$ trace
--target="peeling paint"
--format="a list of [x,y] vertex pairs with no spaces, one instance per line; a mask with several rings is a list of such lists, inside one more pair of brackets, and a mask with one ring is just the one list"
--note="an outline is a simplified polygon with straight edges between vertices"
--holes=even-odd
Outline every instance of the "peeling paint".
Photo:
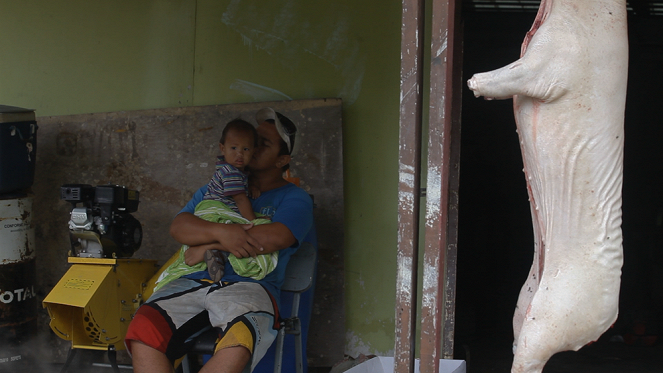
[[397,267],[398,272],[397,277],[397,282],[396,286],[400,293],[400,297],[405,301],[410,300],[412,291],[411,286],[412,271],[412,267],[413,259],[410,257],[402,255],[399,251],[398,258],[398,263]]
[[35,240],[34,225],[31,221],[32,201],[32,196],[18,198],[9,199],[7,204],[3,203],[0,207],[0,213],[2,224],[0,224],[0,256],[3,264],[21,262],[35,258],[34,242]]
[[399,181],[407,186],[408,188],[413,189],[414,187],[414,175],[411,173],[407,173],[401,172],[399,175]]
[[432,309],[436,307],[437,302],[437,298],[438,292],[436,291],[439,286],[438,281],[438,275],[440,270],[438,262],[433,265],[428,263],[424,263],[423,285],[422,302],[422,307]]
[[431,228],[438,219],[440,215],[441,192],[442,188],[441,182],[442,176],[440,165],[429,165],[428,170],[426,197],[427,204],[426,215],[426,226]]
[[[443,41],[437,51],[435,57],[438,58],[446,51],[448,43],[448,30],[445,30],[444,34]],[[445,59],[446,61],[446,56]]]
[[[418,86],[419,88],[418,84],[414,83],[408,88],[407,89],[407,93],[406,91],[404,95],[403,92],[403,90],[400,91],[400,103],[402,104],[405,98],[410,96],[413,93],[418,93],[419,91]],[[403,83],[402,81],[401,86]],[[404,78],[405,79],[408,77]]]
[[[398,195],[399,199],[399,205],[400,203],[402,209],[409,211],[412,211],[414,207],[414,198],[413,193],[406,192],[402,191],[399,191]],[[400,215],[399,217],[399,222],[400,220]]]
[[[404,164],[400,164],[399,176],[399,180],[405,187],[401,187],[398,193],[400,209],[406,211],[413,211],[414,207],[415,199],[415,195],[416,191],[413,191],[415,184],[415,170],[413,166]],[[399,243],[401,239],[400,235],[398,235]],[[400,213],[398,217],[400,223]],[[410,188],[410,191],[406,190]]]

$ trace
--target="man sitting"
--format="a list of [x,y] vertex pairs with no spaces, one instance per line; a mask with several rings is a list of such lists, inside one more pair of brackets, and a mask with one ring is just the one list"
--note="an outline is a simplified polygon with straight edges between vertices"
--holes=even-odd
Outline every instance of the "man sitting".
[[189,274],[172,281],[157,291],[139,308],[127,332],[126,345],[132,355],[134,372],[172,372],[174,361],[186,353],[186,340],[211,324],[219,333],[219,339],[213,356],[200,372],[217,372],[240,373],[250,361],[253,369],[275,339],[278,328],[278,308],[280,293],[288,260],[303,242],[315,242],[311,199],[305,191],[283,179],[282,174],[288,168],[295,142],[296,127],[289,119],[267,107],[256,114],[259,144],[249,165],[251,175],[260,191],[260,196],[252,201],[253,210],[270,217],[273,223],[257,226],[213,223],[194,216],[194,208],[203,198],[207,185],[198,190],[190,201],[171,223],[170,233],[177,241],[190,247],[185,254],[186,264],[193,265],[204,260],[205,251],[212,249],[222,250],[241,258],[279,251],[278,266],[261,281],[237,275],[230,264],[226,264],[224,275],[220,283],[212,283],[206,270]]

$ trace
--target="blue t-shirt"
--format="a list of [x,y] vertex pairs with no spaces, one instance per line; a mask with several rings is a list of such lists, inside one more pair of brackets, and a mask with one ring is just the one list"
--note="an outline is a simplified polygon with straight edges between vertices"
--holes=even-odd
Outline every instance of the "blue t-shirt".
[[[226,262],[224,275],[222,281],[236,282],[243,281],[257,282],[263,285],[276,299],[280,304],[280,289],[284,280],[286,267],[290,257],[299,247],[302,242],[312,242],[317,248],[317,241],[313,218],[313,204],[309,195],[302,189],[290,183],[284,186],[264,192],[256,199],[251,201],[254,212],[260,213],[269,216],[272,221],[284,224],[297,240],[291,247],[280,250],[277,267],[260,281],[237,275],[229,262]],[[206,185],[198,190],[184,208],[180,212],[194,213],[196,205],[202,201],[208,186]],[[191,278],[209,278],[206,270],[185,276]]]

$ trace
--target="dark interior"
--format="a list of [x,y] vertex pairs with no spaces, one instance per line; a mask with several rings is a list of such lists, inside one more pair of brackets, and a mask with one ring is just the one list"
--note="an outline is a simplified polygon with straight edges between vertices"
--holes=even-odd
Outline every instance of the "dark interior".
[[[468,372],[506,372],[510,370],[512,338],[511,321],[517,298],[532,261],[533,243],[532,227],[521,156],[513,114],[512,100],[490,101],[474,98],[470,90],[463,86],[459,226],[455,344],[457,357],[468,360]],[[658,337],[663,321],[663,171],[663,103],[658,95],[663,82],[663,20],[656,3],[645,1],[629,2],[629,20],[630,60],[625,122],[625,141],[623,207],[624,264],[620,297],[620,316],[615,325],[596,342],[577,353],[560,353],[553,358],[543,372],[608,371],[625,371],[633,365],[638,372],[663,371],[663,341]],[[535,3],[533,7],[513,10],[476,8],[477,3],[500,3],[493,1],[466,1],[463,6],[464,39],[463,80],[469,79],[473,74],[499,68],[519,58],[520,45],[534,18],[538,2],[512,1],[507,3]]]

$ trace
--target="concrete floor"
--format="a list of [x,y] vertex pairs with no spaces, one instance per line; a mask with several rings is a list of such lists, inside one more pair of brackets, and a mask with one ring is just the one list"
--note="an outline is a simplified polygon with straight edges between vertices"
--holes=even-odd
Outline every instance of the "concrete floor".
[[[72,363],[66,373],[113,373],[114,371],[110,366],[105,356],[100,356],[99,355],[92,357],[88,356],[82,361],[78,358]],[[44,364],[37,368],[29,369],[16,370],[17,372],[21,372],[60,373],[64,364]],[[121,373],[128,373],[133,372],[130,361],[119,361],[118,365]],[[309,373],[329,373],[331,368],[319,368],[309,367]],[[90,362],[91,359],[96,361]]]
[[[559,353],[553,356],[545,366],[543,373],[623,373],[627,372],[650,373],[663,373],[663,343],[659,342],[652,346],[643,346],[627,345],[622,342],[600,341],[588,346],[576,352],[571,351]],[[462,351],[463,358],[467,363],[467,373],[509,373],[513,357],[511,350],[511,341],[503,338],[492,338],[488,337],[460,347]]]
[[[87,367],[70,367],[66,373],[112,373],[113,369],[108,366],[91,365]],[[59,373],[64,365],[62,364],[52,364],[48,366],[41,372],[48,373]],[[120,365],[120,373],[134,372],[131,366]]]
[[[628,345],[621,342],[600,341],[588,346],[577,352],[564,352],[553,356],[544,369],[543,373],[627,373],[631,372],[644,373],[663,373],[663,340],[652,346],[644,346]],[[467,373],[506,373],[510,372],[512,357],[510,346],[510,341],[502,337],[493,337],[489,336],[457,347],[458,358],[467,361]],[[108,363],[104,356],[98,354],[94,355],[85,354],[76,358],[67,373],[97,373],[114,372],[109,366],[100,366],[94,362]],[[59,373],[62,368],[63,364],[43,364],[37,369],[23,369],[19,371],[29,371],[51,373]],[[120,373],[132,372],[129,361],[120,361]],[[308,373],[328,373],[331,368],[310,368]]]

